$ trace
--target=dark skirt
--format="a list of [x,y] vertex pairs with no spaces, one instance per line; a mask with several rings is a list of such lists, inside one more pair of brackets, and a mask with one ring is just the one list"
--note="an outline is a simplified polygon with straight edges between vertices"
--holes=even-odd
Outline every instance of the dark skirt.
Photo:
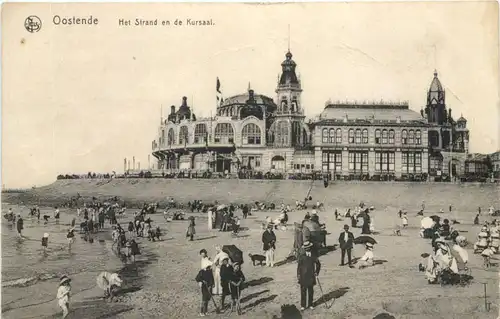
[[229,282],[225,281],[221,281],[222,291],[222,293],[224,296],[232,294],[231,293],[231,292],[229,288]]

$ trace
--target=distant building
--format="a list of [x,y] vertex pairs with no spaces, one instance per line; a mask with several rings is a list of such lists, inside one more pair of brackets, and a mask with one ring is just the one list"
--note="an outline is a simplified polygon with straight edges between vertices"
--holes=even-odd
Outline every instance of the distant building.
[[457,176],[465,174],[465,162],[469,149],[469,132],[466,119],[462,116],[455,121],[452,116],[452,112],[451,108],[447,110],[445,98],[445,91],[438,77],[437,71],[435,72],[427,96],[427,103],[424,112],[429,125],[429,175],[433,177],[438,176]]
[[465,162],[468,151],[469,132],[464,117],[453,120],[450,109],[446,109],[445,92],[435,72],[427,96],[427,105],[420,113],[410,110],[407,102],[328,102],[319,117],[306,121],[301,99],[302,87],[291,52],[287,52],[282,63],[274,98],[255,93],[249,85],[247,92],[218,101],[215,117],[197,119],[184,96],[179,108],[172,106],[167,119],[162,119],[157,138],[152,142],[153,156],[158,160],[156,169],[166,172],[185,170],[201,172],[205,171],[231,174],[244,172],[251,175],[255,173],[306,173],[319,172],[336,179],[361,179],[426,178],[439,178],[450,175],[456,176],[465,173]]

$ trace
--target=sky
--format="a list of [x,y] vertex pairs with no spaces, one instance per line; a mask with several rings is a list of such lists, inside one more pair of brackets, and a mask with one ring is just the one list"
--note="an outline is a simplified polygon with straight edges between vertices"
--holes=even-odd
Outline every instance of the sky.
[[[123,171],[123,159],[134,157],[146,168],[152,140],[156,138],[162,107],[166,116],[172,104],[179,106],[184,95],[198,117],[215,114],[216,101],[215,82],[219,76],[224,97],[246,92],[249,82],[256,93],[275,97],[276,80],[289,43],[303,84],[302,104],[308,117],[319,115],[328,100],[380,100],[409,101],[411,109],[418,111],[425,106],[426,94],[436,68],[447,95],[447,105],[456,119],[462,114],[468,121],[471,152],[491,153],[499,149],[498,48],[498,4],[494,2],[415,2],[409,3],[226,4],[4,4],[2,18],[2,184],[9,188],[39,186],[53,182],[58,174],[74,173]],[[97,26],[57,26],[52,23],[53,15],[66,17],[91,15],[100,20]],[[118,26],[119,19],[130,19],[133,25],[135,18],[171,20],[171,26]],[[28,15],[37,15],[43,23],[39,32],[29,34],[23,26]],[[214,19],[214,26],[186,26],[184,21],[190,19]],[[184,20],[183,26],[173,26],[175,19]]]

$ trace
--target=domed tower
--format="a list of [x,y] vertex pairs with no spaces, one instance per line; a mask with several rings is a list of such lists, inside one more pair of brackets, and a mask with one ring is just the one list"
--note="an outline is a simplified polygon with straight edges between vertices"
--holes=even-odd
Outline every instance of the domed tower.
[[304,129],[304,112],[301,103],[301,83],[296,73],[296,64],[292,59],[292,54],[289,49],[285,56],[285,60],[281,63],[282,71],[279,77],[276,90],[277,96],[277,109],[272,118],[272,124],[268,133],[268,141],[275,147],[289,147],[302,146],[308,143],[308,138]]
[[293,54],[289,51],[285,54],[285,59],[281,64],[282,68],[282,72],[279,79],[276,91],[277,95],[277,101],[278,107],[277,114],[296,115],[303,115],[303,111],[300,98],[302,90],[300,81],[297,76],[296,71],[296,63],[292,60]]
[[425,111],[427,118],[428,122],[432,124],[436,124],[441,125],[447,122],[448,115],[447,117],[445,98],[445,92],[439,79],[437,71],[434,72],[434,77],[431,83],[429,90],[427,94],[427,103]]

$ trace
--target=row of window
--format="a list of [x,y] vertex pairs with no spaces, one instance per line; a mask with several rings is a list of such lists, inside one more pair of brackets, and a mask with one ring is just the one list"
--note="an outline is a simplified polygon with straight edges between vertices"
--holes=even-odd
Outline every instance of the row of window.
[[[402,160],[401,169],[403,173],[418,173],[422,172],[422,154],[418,152],[402,152]],[[354,151],[348,153],[348,170],[362,173],[368,173],[368,151]],[[375,152],[375,172],[395,172],[395,152]],[[342,152],[323,152],[322,157],[322,167],[323,171],[333,171],[342,172]]]
[[[368,144],[369,140],[368,129],[349,129],[348,134],[348,144]],[[402,130],[401,135],[401,143],[404,145],[422,145],[421,130]],[[322,142],[331,144],[335,143],[340,145],[342,142],[342,130],[339,128],[335,129],[331,128],[331,129],[324,128],[322,131]],[[375,132],[375,144],[395,144],[395,131],[391,129],[390,130],[382,129],[384,130],[377,129]]]
[[[260,145],[262,142],[260,127],[253,123],[249,123],[244,126],[241,131],[242,139],[242,143],[245,145]],[[229,123],[220,123],[215,127],[214,136],[214,143],[225,144],[230,144],[234,143],[234,131],[233,126]],[[206,124],[201,123],[196,125],[194,133],[194,144],[203,144],[207,142],[208,134]],[[165,140],[165,130],[162,130],[162,134],[160,138],[160,145],[166,144],[168,146],[177,144],[176,142],[175,129],[170,128]],[[188,139],[189,135],[188,126],[181,126],[179,131],[178,144],[185,145],[189,143]]]

